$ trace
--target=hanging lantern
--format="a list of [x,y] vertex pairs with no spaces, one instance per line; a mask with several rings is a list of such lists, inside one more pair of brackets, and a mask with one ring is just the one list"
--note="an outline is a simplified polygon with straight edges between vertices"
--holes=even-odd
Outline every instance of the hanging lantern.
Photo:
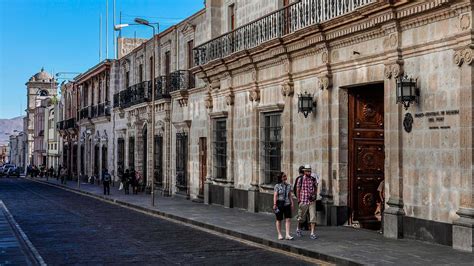
[[298,112],[302,112],[306,119],[308,115],[308,114],[314,111],[312,110],[315,109],[315,103],[313,100],[313,96],[306,92],[303,94],[299,94],[298,101]]
[[412,78],[408,78],[408,75],[405,74],[404,76],[400,76],[397,80],[396,83],[397,103],[399,103],[403,104],[404,108],[407,110],[412,103],[418,103],[420,93],[418,88],[416,88],[417,80]]

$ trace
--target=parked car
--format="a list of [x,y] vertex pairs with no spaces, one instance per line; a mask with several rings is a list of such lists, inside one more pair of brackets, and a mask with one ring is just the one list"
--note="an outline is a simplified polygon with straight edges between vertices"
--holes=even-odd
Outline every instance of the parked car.
[[20,175],[20,168],[15,166],[9,168],[8,169],[5,175],[8,177],[19,177]]
[[6,164],[4,165],[0,168],[0,176],[2,176],[6,175],[7,171],[11,168],[16,166],[12,164]]

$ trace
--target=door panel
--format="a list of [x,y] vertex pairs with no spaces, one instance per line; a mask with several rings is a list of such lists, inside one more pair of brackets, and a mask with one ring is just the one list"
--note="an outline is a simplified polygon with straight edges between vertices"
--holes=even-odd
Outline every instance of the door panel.
[[350,205],[352,212],[352,220],[360,223],[361,227],[375,229],[380,228],[380,223],[375,214],[377,205],[378,195],[377,189],[380,182],[384,180],[384,119],[383,84],[360,87],[352,90],[349,94],[349,145],[350,193]]

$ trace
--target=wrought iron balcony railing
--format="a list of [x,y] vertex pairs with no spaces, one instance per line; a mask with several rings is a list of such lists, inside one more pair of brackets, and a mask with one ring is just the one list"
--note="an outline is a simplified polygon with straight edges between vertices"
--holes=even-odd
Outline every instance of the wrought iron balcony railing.
[[195,79],[194,75],[187,70],[179,70],[170,74],[170,92],[176,91],[179,90],[184,90],[192,88],[194,88],[195,84]]
[[360,7],[378,1],[376,0],[302,0],[271,13],[261,18],[249,23],[198,46],[193,49],[195,65],[203,65],[213,60],[226,57],[234,53],[248,49],[254,48],[268,41],[279,38],[309,26],[321,23],[351,12]]
[[57,122],[56,126],[57,130],[64,130],[64,122],[66,121],[60,121],[58,122]]
[[80,120],[85,119],[91,118],[91,106],[86,107],[82,108],[79,112],[79,118]]
[[71,118],[63,121],[60,122],[63,122],[63,129],[67,130],[68,129],[75,128],[76,126],[76,120],[75,118]]
[[99,104],[97,110],[97,116],[95,117],[99,117],[106,116],[110,115],[109,105],[110,105],[109,101],[106,101],[106,102]]
[[115,108],[120,107],[120,93],[115,93],[113,96],[113,103],[114,101],[113,107]]

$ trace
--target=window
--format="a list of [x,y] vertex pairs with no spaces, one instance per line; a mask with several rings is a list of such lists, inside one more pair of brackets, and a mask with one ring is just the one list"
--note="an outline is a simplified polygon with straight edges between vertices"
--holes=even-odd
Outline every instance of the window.
[[226,144],[227,146],[226,137],[226,119],[219,119],[215,121],[214,140],[214,166],[215,172],[214,177],[217,178],[226,179],[227,162],[226,159]]
[[228,19],[229,31],[233,31],[235,28],[235,5],[233,4],[229,6],[228,11]]
[[265,180],[265,183],[272,184],[277,182],[277,176],[281,171],[281,143],[282,145],[281,136],[281,113],[270,113],[264,115],[263,124],[263,158],[263,168]]
[[124,158],[125,152],[125,141],[123,138],[119,138],[117,141],[117,147],[118,145],[117,154],[117,159],[118,157],[117,163],[117,167],[123,171],[125,170],[124,167],[124,162],[125,156]]
[[130,81],[129,78],[130,78],[129,71],[126,71],[125,76],[125,88],[128,88],[130,83],[128,82]]
[[135,165],[134,164],[134,153],[135,143],[135,139],[134,137],[130,137],[129,140],[129,148],[128,163],[129,169],[134,169]]
[[155,169],[154,173],[155,177],[155,181],[158,186],[162,186],[163,178],[163,168],[162,163],[163,157],[162,159],[163,151],[162,153],[163,147],[163,137],[156,134],[155,139],[155,148],[154,146],[155,157],[154,155],[155,160],[154,169]]
[[181,191],[186,191],[187,189],[187,178],[186,174],[187,162],[187,134],[185,133],[177,133],[176,136],[177,140],[176,141],[176,184],[177,188]]
[[[194,44],[194,40],[190,40],[187,44],[188,48],[187,54],[188,58],[188,69],[192,68],[194,66],[193,53]],[[195,75],[190,72],[188,72],[188,80],[189,78],[188,84],[188,88],[194,88],[195,86]]]
[[139,83],[143,82],[144,78],[143,80],[143,64],[140,64],[139,66],[138,73]]

